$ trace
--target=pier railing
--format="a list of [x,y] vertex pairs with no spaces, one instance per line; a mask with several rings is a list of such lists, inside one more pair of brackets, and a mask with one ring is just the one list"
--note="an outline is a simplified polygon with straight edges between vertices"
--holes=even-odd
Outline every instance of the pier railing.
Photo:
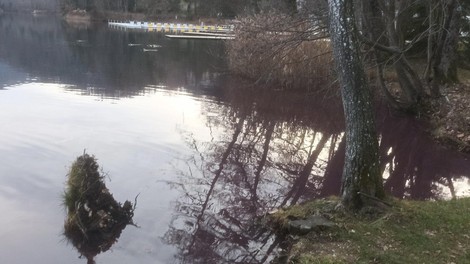
[[229,33],[233,31],[233,25],[205,25],[204,23],[198,24],[173,23],[153,22],[131,21],[115,21],[111,20],[107,22],[109,26],[114,28],[133,29],[141,29],[151,31],[157,31],[168,32],[172,31],[193,32],[210,32]]

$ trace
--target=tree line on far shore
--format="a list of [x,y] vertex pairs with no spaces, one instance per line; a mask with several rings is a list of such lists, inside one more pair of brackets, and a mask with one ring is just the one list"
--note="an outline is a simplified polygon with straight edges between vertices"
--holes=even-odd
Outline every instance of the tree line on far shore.
[[88,11],[103,12],[142,13],[149,17],[179,15],[188,18],[214,17],[221,18],[232,18],[238,15],[248,13],[255,13],[267,8],[276,8],[291,11],[296,10],[297,0],[235,0],[231,1],[221,0],[59,0],[61,9],[65,12],[76,9],[80,9]]
[[35,1],[27,0],[0,0],[0,10],[8,11],[12,12],[19,11],[45,10],[56,10],[58,6],[58,0],[33,0]]

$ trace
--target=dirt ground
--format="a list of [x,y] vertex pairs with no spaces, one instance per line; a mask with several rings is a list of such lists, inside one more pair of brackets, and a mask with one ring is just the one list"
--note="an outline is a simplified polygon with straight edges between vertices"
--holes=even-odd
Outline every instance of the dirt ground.
[[427,110],[425,118],[430,122],[431,128],[431,133],[433,137],[444,145],[466,153],[470,153],[470,71],[466,71],[462,70],[459,75],[461,83],[447,86],[441,88],[442,97],[432,102],[429,109]]

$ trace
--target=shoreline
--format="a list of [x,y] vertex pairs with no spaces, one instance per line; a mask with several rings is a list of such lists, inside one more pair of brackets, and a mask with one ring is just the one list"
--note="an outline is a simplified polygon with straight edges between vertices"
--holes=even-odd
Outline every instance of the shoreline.
[[[263,220],[267,226],[284,238],[285,248],[273,263],[299,263],[303,264],[312,263],[412,263],[418,261],[422,263],[463,263],[470,258],[470,246],[467,242],[470,237],[470,197],[444,201],[415,201],[390,199],[391,206],[374,211],[366,210],[354,214],[337,209],[338,198],[321,199],[286,208],[267,216]],[[315,226],[306,233],[300,233],[292,227],[293,223],[302,219],[312,219],[312,217],[323,218],[322,222],[316,221]]]
[[470,70],[459,69],[459,83],[448,85],[442,88],[442,96],[436,100],[431,101],[425,113],[424,119],[429,123],[429,133],[437,142],[445,147],[451,148],[463,153],[470,154],[470,74]]
[[75,20],[81,21],[85,20],[91,22],[108,22],[109,20],[124,21],[146,21],[150,22],[157,21],[164,21],[168,23],[172,23],[201,24],[201,23],[208,24],[225,24],[232,19],[222,19],[207,17],[203,17],[196,19],[189,19],[184,16],[176,14],[169,14],[158,16],[149,16],[143,13],[132,13],[114,12],[110,11],[100,12],[92,11],[88,12],[84,10],[77,9],[61,14],[64,19]]

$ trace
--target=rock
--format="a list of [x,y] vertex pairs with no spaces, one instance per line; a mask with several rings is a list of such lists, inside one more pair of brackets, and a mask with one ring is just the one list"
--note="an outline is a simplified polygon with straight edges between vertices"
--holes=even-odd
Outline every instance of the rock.
[[335,226],[335,224],[327,219],[321,216],[317,215],[313,215],[309,217],[309,218],[301,220],[293,220],[288,222],[288,229],[291,234],[306,234],[314,230],[319,231],[331,228]]

